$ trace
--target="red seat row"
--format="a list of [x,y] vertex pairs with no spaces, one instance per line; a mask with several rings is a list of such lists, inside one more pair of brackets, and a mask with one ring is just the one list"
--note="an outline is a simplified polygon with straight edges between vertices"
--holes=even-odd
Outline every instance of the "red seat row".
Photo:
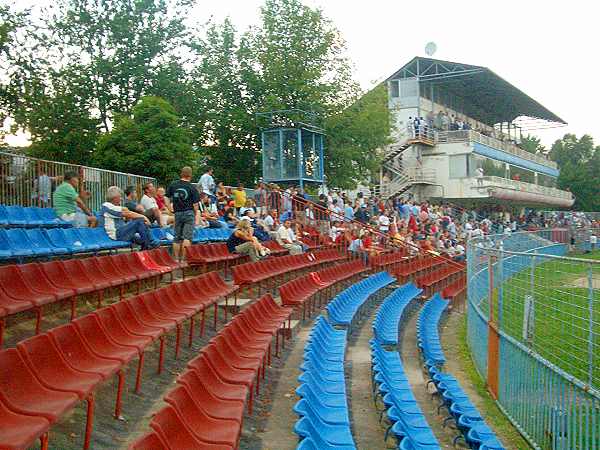
[[280,245],[277,241],[273,240],[268,241],[262,242],[262,245],[270,250],[272,256],[280,256],[285,254],[288,253],[288,250]]
[[[137,356],[138,362],[135,391],[140,392],[145,350],[155,341],[160,341],[158,372],[163,370],[165,336],[174,329],[177,333],[175,356],[178,356],[182,323],[216,303],[219,298],[230,294],[235,288],[224,283],[216,273],[211,273],[126,299],[19,343],[16,349],[0,350],[0,448],[26,448],[41,436],[42,447],[47,446],[47,430],[80,400],[87,400],[88,408],[84,448],[89,448],[94,412],[94,392],[99,383],[117,374],[118,378],[115,416],[120,417],[125,366]],[[193,338],[194,326],[190,325],[190,346]]]
[[202,267],[202,271],[205,272],[212,269],[211,266],[217,270],[222,263],[226,273],[230,266],[241,262],[247,258],[246,256],[234,253],[230,253],[227,247],[226,243],[212,243],[210,244],[199,244],[190,246],[186,248],[186,259],[189,266],[198,266]]
[[379,270],[390,269],[392,270],[399,265],[399,264],[407,259],[407,252],[405,248],[399,248],[390,253],[384,253],[376,255],[371,256],[369,263],[372,268]]
[[451,277],[455,274],[465,271],[465,265],[454,261],[452,264],[448,263],[445,264],[434,271],[415,279],[415,284],[420,288],[424,289],[426,295],[430,295],[435,291],[439,290],[439,284],[446,282],[447,285],[452,281]]
[[71,308],[71,320],[76,316],[76,304],[78,296],[93,293],[97,295],[99,307],[104,297],[105,290],[109,288],[119,288],[121,299],[125,293],[124,288],[129,283],[136,282],[138,294],[143,280],[154,278],[155,287],[164,273],[171,273],[177,264],[163,248],[147,252],[125,253],[120,254],[80,259],[61,260],[39,263],[35,262],[21,265],[8,265],[0,267],[0,348],[2,344],[6,316],[29,310],[36,311],[36,334],[40,333],[43,306],[60,301],[69,300]]
[[334,249],[328,249],[296,255],[289,255],[276,258],[270,258],[253,263],[246,263],[233,267],[232,271],[235,284],[242,286],[247,286],[258,282],[259,293],[260,292],[261,284],[264,281],[299,270],[327,263],[341,260],[347,258]]
[[466,275],[461,273],[461,276],[442,290],[441,296],[446,299],[453,300],[459,296],[465,291],[466,287]]
[[248,396],[248,411],[251,415],[254,390],[258,395],[260,379],[265,377],[265,370],[269,363],[271,346],[274,336],[276,340],[291,314],[291,308],[281,307],[267,294],[241,312],[202,349],[200,355],[188,363],[188,369],[176,379],[178,385],[165,396],[166,406],[156,413],[150,423],[151,431],[134,442],[129,448],[135,450],[192,449],[196,450],[215,449],[229,450],[238,448],[242,426],[244,406]]
[[[332,266],[306,275],[295,279],[279,287],[279,292],[283,305],[297,308],[302,307],[302,319],[306,319],[306,310],[308,304],[309,315],[312,315],[314,304],[317,300],[320,308],[322,300],[321,294],[334,285],[340,282],[345,281],[367,270],[362,260],[355,260],[353,261]],[[333,293],[328,293],[327,297],[330,298]]]
[[413,257],[405,259],[397,264],[396,268],[390,272],[398,279],[401,280],[412,275],[417,276],[419,272],[429,269],[432,269],[448,261],[440,257],[429,255],[418,255]]

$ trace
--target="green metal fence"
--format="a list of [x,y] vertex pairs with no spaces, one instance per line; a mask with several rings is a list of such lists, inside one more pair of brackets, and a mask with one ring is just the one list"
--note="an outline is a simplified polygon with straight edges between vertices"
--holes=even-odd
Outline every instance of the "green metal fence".
[[[484,378],[497,377],[498,387],[496,395],[499,406],[535,448],[550,449],[600,449],[600,253],[590,247],[589,234],[580,229],[574,243],[571,239],[574,234],[559,230],[544,230],[533,233],[517,233],[472,240],[468,243],[468,342],[477,368]],[[488,340],[497,328],[499,336],[497,364],[491,362],[497,353],[489,351]],[[590,252],[578,258],[564,256],[575,248]],[[488,373],[488,366],[498,368],[496,373]]]

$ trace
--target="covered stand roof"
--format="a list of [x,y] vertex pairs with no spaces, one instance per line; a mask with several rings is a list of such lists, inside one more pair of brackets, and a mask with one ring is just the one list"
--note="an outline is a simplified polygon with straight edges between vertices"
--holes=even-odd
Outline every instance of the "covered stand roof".
[[434,85],[434,101],[439,88],[453,97],[462,99],[463,103],[461,107],[463,113],[483,123],[494,124],[504,122],[511,122],[519,116],[525,116],[562,124],[566,122],[536,101],[486,67],[458,63],[422,57],[415,57],[385,81],[413,78],[418,78],[422,93],[429,93],[430,87]]

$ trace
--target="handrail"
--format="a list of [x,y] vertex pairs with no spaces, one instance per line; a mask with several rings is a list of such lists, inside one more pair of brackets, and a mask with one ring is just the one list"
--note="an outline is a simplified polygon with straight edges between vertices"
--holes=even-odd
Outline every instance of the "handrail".
[[482,176],[481,180],[489,185],[522,191],[537,194],[546,195],[559,198],[569,199],[569,200],[573,199],[573,195],[570,191],[565,191],[555,188],[537,185],[536,184],[504,178],[496,176]]

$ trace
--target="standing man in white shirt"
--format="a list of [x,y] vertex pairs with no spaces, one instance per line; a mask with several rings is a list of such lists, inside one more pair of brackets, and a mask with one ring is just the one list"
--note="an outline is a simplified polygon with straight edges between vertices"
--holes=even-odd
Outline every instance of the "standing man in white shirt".
[[207,194],[211,200],[212,203],[216,201],[215,193],[215,189],[216,185],[213,176],[213,169],[210,167],[208,167],[205,173],[200,177],[199,182],[200,188],[202,192]]
[[379,216],[378,221],[379,227],[379,231],[384,234],[387,234],[389,230],[390,224],[390,219],[386,213],[386,211]]

